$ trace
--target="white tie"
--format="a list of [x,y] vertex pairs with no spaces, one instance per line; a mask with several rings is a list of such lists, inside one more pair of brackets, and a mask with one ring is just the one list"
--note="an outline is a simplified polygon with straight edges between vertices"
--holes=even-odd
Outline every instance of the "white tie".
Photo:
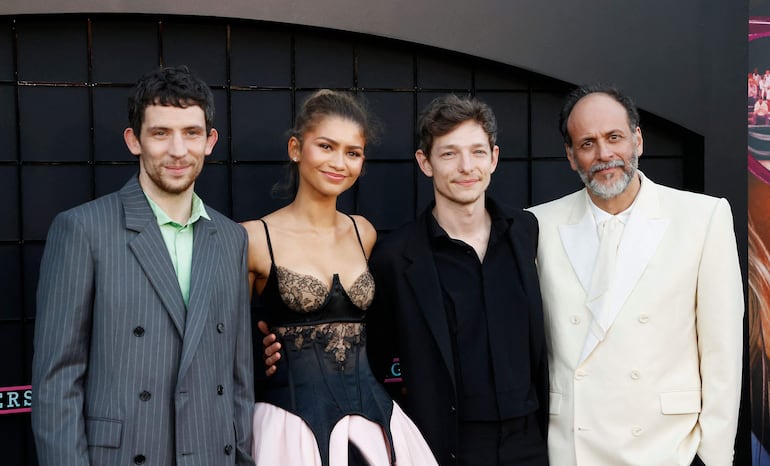
[[608,308],[610,291],[614,280],[618,246],[623,232],[623,223],[614,216],[602,222],[600,226],[600,243],[591,281],[590,291],[587,297],[587,304],[593,315],[593,322],[591,331],[598,340],[602,341],[611,323],[608,316],[609,312]]

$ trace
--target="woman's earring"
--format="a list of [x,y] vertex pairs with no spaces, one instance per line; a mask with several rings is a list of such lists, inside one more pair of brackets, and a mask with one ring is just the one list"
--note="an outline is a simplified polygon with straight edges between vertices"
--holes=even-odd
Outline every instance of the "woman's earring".
[[297,163],[299,159],[297,158],[299,157],[293,157],[292,160],[294,163]]

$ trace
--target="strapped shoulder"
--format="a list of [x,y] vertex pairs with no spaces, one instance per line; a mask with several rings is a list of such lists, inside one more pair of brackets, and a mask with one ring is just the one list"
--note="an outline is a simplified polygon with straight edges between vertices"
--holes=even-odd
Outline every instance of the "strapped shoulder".
[[271,260],[271,263],[275,264],[273,250],[267,224],[263,219],[259,219],[259,221],[263,224],[265,231],[266,238],[269,252]]
[[365,259],[367,259],[366,253],[362,241],[357,225],[355,220],[351,215],[347,214],[345,214],[353,223],[355,232],[360,246]]

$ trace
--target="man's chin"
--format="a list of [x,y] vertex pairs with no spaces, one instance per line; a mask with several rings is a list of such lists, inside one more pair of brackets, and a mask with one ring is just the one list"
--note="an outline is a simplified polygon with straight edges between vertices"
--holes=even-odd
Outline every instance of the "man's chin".
[[188,190],[193,184],[194,180],[175,180],[175,182],[170,182],[166,181],[161,184],[160,187],[163,191],[169,194],[176,195],[182,194]]
[[625,182],[621,179],[613,183],[608,184],[593,182],[587,187],[593,194],[604,200],[610,200],[622,194],[628,188],[629,184]]
[[467,193],[463,193],[463,195],[454,195],[450,197],[446,197],[449,201],[455,204],[464,206],[473,204],[481,198],[483,193],[477,193],[471,194]]
[[621,181],[625,172],[622,171],[622,167],[614,167],[614,168],[603,170],[598,173],[593,173],[591,177],[591,181],[595,183],[600,184],[606,187],[609,187]]

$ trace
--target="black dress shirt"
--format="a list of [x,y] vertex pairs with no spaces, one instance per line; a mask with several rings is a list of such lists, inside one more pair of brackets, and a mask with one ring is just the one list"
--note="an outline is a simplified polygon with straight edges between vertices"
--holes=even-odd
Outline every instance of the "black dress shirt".
[[[443,299],[451,336],[457,385],[459,419],[466,421],[495,421],[526,415],[535,410],[538,404],[531,380],[528,307],[516,261],[507,238],[512,219],[505,217],[492,200],[487,199],[486,206],[492,220],[490,236],[483,263],[472,247],[463,241],[451,238],[432,216],[428,225],[432,251],[442,288]],[[516,348],[513,359],[493,366],[488,317],[488,313],[513,313],[508,320],[514,323],[510,331],[510,337]],[[497,390],[499,385],[510,386],[511,379],[519,387],[529,387],[515,392]],[[508,374],[495,373],[495,367],[504,367]],[[499,378],[505,378],[506,384],[495,383]],[[522,396],[526,399],[510,399]]]

